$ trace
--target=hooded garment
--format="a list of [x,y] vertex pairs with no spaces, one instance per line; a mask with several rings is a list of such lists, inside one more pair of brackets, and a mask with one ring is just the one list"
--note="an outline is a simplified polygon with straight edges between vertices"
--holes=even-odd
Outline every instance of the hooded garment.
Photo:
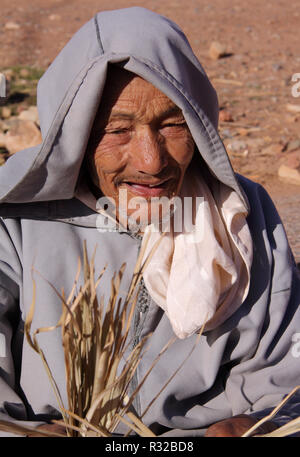
[[[95,268],[99,273],[108,264],[99,295],[109,296],[111,278],[125,260],[127,265],[122,283],[123,291],[127,290],[141,245],[141,238],[125,230],[98,231],[100,215],[85,196],[79,178],[88,141],[105,83],[108,65],[117,65],[142,77],[168,96],[182,111],[195,142],[200,165],[192,174],[198,180],[192,191],[202,189],[210,202],[212,229],[218,224],[222,225],[221,247],[232,256],[225,269],[240,266],[234,273],[238,293],[222,308],[219,296],[211,314],[213,324],[206,327],[192,353],[201,321],[192,328],[185,328],[184,332],[162,356],[148,377],[135,401],[135,409],[140,415],[160,389],[184,361],[183,365],[144,416],[143,421],[157,433],[192,436],[202,435],[209,425],[233,415],[244,413],[261,418],[300,382],[298,339],[300,326],[300,288],[294,260],[281,221],[270,199],[262,187],[234,173],[224,147],[217,132],[218,104],[216,94],[181,30],[168,19],[140,7],[99,13],[76,33],[47,70],[38,85],[38,108],[43,141],[41,145],[16,153],[0,169],[0,365],[0,419],[37,423],[59,416],[57,404],[40,358],[23,339],[23,325],[32,300],[32,265],[37,286],[36,307],[32,328],[56,325],[61,313],[61,303],[50,283],[58,290],[64,288],[66,295],[71,291],[76,273],[78,257],[82,257],[85,239],[90,257],[97,245]],[[153,258],[155,267],[149,275],[145,274],[131,335],[136,344],[143,336],[152,332],[147,351],[140,364],[131,389],[141,380],[152,362],[177,329],[170,315],[166,297],[176,290],[172,297],[176,300],[178,275],[172,275],[158,258]],[[39,335],[39,340],[66,406],[64,358],[59,330]],[[175,251],[173,240],[164,247],[165,258],[172,255],[179,266],[187,257],[196,268],[202,262],[201,247],[197,252],[183,240]],[[277,418],[278,424],[300,415],[300,400],[296,394]],[[184,281],[186,290],[197,290],[197,276],[192,268]],[[199,306],[198,302],[185,308],[186,317]],[[228,214],[226,207],[229,195],[233,195]],[[155,268],[161,268],[161,274],[153,275]],[[232,219],[232,208],[237,208]]]

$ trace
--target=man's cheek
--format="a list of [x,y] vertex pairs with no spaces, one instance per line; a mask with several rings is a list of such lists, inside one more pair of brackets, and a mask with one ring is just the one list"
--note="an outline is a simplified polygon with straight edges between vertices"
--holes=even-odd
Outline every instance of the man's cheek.
[[180,166],[185,167],[189,164],[193,156],[195,145],[193,139],[187,138],[179,142],[179,141],[171,145],[171,149],[169,150],[173,151],[172,155],[173,157]]
[[106,150],[96,151],[94,159],[95,164],[98,174],[102,171],[108,173],[113,172],[117,170],[123,166],[124,159],[124,155],[117,149],[107,148]]
[[101,149],[103,150],[116,147],[127,143],[130,141],[130,132],[127,132],[118,134],[109,133],[111,134],[108,133],[102,136],[102,137],[98,144]]

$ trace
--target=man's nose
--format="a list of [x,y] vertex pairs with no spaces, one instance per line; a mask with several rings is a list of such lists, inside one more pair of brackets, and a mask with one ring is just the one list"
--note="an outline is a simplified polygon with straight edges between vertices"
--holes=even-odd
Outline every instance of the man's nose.
[[137,171],[151,175],[157,175],[168,165],[168,154],[163,140],[160,136],[158,132],[154,132],[151,128],[144,127],[141,131],[136,133],[136,140],[133,144],[133,149],[131,152],[132,163]]

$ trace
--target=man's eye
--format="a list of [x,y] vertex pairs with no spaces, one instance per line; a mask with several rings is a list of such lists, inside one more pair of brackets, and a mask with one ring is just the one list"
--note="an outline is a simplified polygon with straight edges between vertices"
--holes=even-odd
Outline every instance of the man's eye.
[[121,134],[126,133],[130,130],[126,128],[121,128],[123,129],[106,130],[105,131],[106,134],[120,135]]
[[162,127],[184,127],[186,126],[186,122],[184,121],[175,123],[168,123],[163,125]]
[[165,124],[162,125],[161,128],[166,133],[177,133],[181,132],[186,129],[187,124],[183,121],[184,122],[172,122]]

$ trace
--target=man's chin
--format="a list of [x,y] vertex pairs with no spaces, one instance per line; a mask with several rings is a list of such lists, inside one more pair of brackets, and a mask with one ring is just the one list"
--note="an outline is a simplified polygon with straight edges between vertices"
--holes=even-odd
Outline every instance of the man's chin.
[[153,230],[158,231],[170,231],[170,222],[172,217],[173,211],[169,204],[164,207],[158,204],[156,205],[152,203],[152,204],[149,203],[146,208],[141,206],[138,210],[134,211],[130,211],[127,216],[127,226],[130,231],[135,232],[139,231],[144,232],[147,226],[151,225]]

